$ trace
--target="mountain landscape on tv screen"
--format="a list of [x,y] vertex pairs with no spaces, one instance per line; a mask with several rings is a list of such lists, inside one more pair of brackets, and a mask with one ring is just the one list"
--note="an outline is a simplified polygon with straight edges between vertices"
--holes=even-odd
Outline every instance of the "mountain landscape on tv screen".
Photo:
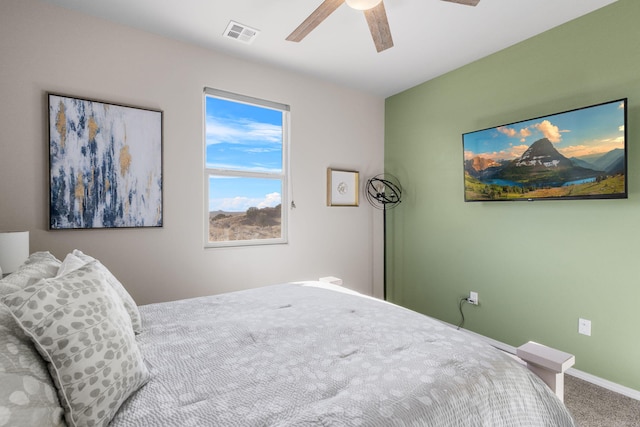
[[625,193],[625,154],[623,149],[614,149],[604,154],[572,158],[568,158],[562,155],[546,137],[532,143],[520,157],[510,160],[500,160],[477,156],[465,161],[465,192],[466,200],[499,200],[597,196]]

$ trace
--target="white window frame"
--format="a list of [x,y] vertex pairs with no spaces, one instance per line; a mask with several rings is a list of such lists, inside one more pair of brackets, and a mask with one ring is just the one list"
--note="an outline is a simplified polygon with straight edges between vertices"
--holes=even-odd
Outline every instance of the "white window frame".
[[[284,244],[288,244],[288,212],[290,187],[289,180],[290,176],[289,161],[290,108],[288,105],[260,99],[216,89],[205,87],[203,95],[203,128],[204,202],[204,248],[211,248]],[[246,170],[211,168],[207,167],[206,117],[206,97],[215,97],[229,101],[247,104],[269,109],[282,111],[282,171],[278,173],[260,172]],[[281,194],[281,237],[273,239],[264,239],[221,241],[209,242],[209,200],[210,176],[221,176],[269,179],[279,179],[282,185]]]

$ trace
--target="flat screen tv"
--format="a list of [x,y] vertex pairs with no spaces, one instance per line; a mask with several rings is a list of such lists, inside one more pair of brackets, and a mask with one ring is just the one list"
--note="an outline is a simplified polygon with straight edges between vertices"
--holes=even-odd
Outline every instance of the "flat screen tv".
[[465,202],[586,199],[606,199],[627,198],[626,112],[627,98],[599,104],[463,134],[464,170],[464,186]]

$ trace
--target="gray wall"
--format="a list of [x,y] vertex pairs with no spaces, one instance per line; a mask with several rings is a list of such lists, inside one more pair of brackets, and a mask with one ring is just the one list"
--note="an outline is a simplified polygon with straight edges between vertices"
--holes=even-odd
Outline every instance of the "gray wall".
[[[343,278],[346,285],[363,293],[381,295],[382,216],[364,201],[358,208],[326,208],[326,167],[358,169],[363,180],[383,170],[384,99],[256,63],[250,63],[32,0],[1,0],[0,5],[0,210],[0,230],[30,230],[31,250],[48,250],[60,258],[76,247],[100,259],[120,279],[138,303],[148,303],[255,287],[269,284],[332,275]],[[51,92],[164,110],[164,227],[160,229],[139,229],[48,231],[48,191],[47,92]],[[290,212],[290,243],[286,245],[217,249],[203,249],[203,192],[202,89],[206,86],[291,105],[291,168],[296,208]]]

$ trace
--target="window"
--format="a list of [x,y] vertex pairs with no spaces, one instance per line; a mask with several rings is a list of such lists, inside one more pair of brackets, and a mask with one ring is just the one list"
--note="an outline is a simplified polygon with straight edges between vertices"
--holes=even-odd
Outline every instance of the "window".
[[288,171],[288,128],[289,106],[212,89],[206,88],[204,93],[205,131],[204,143],[205,149],[205,235],[205,246],[210,247],[287,243],[287,205]]

